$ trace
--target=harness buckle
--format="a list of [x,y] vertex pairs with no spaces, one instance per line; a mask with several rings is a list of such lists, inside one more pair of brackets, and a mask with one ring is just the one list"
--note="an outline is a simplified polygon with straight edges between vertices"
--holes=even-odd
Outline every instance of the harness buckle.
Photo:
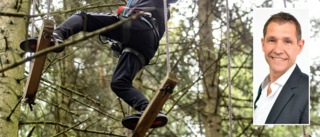
[[123,50],[122,45],[121,43],[117,41],[113,41],[110,45],[111,45],[111,48],[113,52],[113,56],[119,58],[122,53]]

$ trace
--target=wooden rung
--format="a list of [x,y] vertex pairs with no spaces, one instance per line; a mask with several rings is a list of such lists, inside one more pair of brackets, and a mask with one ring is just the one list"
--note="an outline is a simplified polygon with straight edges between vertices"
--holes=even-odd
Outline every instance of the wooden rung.
[[[42,74],[47,54],[45,54],[36,58],[31,61],[31,66],[28,78],[26,83],[26,87],[24,89],[24,96],[23,94],[24,101],[25,103],[34,104],[35,99],[38,88]],[[36,51],[39,51],[49,47],[50,42],[54,27],[54,21],[52,20],[44,20],[42,26],[42,28],[39,34]]]
[[132,137],[143,137],[151,126],[153,122],[162,108],[164,104],[167,100],[171,94],[170,92],[166,92],[161,89],[167,88],[165,87],[169,84],[170,84],[172,91],[176,85],[178,81],[176,75],[170,72],[170,74],[169,72],[161,85],[161,88],[157,91],[155,96],[151,101],[144,112],[139,120],[135,129],[133,132],[133,133]]

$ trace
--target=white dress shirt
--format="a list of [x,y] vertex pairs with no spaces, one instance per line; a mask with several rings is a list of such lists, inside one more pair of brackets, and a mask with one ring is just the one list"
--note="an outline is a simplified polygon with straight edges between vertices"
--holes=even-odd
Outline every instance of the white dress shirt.
[[270,93],[268,97],[267,95],[268,87],[270,83],[270,76],[268,75],[262,85],[262,90],[261,95],[259,99],[256,103],[256,108],[254,111],[253,124],[256,125],[265,125],[266,120],[280,92],[287,81],[291,75],[296,66],[296,64],[295,64],[286,72],[279,78],[275,81],[276,82],[271,83],[270,89],[271,87],[271,95]]

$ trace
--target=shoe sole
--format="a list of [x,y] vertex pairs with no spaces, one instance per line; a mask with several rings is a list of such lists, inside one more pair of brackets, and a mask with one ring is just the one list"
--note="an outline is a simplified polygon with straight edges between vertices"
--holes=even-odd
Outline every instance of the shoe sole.
[[[134,130],[140,118],[139,116],[134,116],[136,117],[131,117],[127,118],[127,117],[122,120],[122,125],[127,128],[133,130]],[[166,125],[168,121],[167,117],[163,116],[157,116],[153,123],[152,124],[150,128],[155,128],[162,127]]]
[[[25,40],[20,43],[20,48],[25,51],[28,52],[36,52],[37,44],[37,38],[30,38],[26,40]],[[57,49],[52,51],[58,53],[63,51],[64,49],[64,48],[62,49]],[[52,41],[50,41],[50,46],[54,46],[56,44]]]

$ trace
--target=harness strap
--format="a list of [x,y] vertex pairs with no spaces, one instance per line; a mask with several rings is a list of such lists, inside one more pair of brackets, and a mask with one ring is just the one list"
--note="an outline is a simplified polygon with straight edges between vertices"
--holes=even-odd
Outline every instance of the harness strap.
[[[122,25],[122,35],[123,33],[122,40],[124,42],[128,42],[130,38],[130,31],[131,25],[131,21],[129,21],[123,24]],[[124,20],[127,18],[124,16],[120,16],[120,18],[119,16],[120,20]]]
[[127,47],[122,51],[125,52],[130,52],[136,55],[139,59],[143,67],[144,66],[146,65],[146,61],[144,56],[137,51],[131,48]]
[[151,22],[145,18],[146,17],[141,16],[141,19],[150,26],[153,30],[155,37],[156,35],[156,40],[159,40],[160,38],[159,32],[157,27],[155,23],[156,22]]
[[[120,6],[117,11],[117,14],[120,15],[121,15],[121,12],[126,9],[128,10],[132,10],[136,12],[140,12],[140,10],[138,10],[124,6]],[[124,12],[124,14],[127,14],[125,12]],[[124,16],[125,16],[125,15],[124,15]]]
[[[158,28],[155,21],[152,19],[151,18],[151,22],[144,17],[142,15],[141,20],[142,20],[150,26],[153,30],[153,31],[155,38],[155,43],[158,43],[156,47],[160,46],[159,45],[160,35],[158,29]],[[150,64],[149,62],[149,65],[151,65],[155,64],[158,60],[160,52],[160,49],[158,49],[158,53],[155,63]]]

